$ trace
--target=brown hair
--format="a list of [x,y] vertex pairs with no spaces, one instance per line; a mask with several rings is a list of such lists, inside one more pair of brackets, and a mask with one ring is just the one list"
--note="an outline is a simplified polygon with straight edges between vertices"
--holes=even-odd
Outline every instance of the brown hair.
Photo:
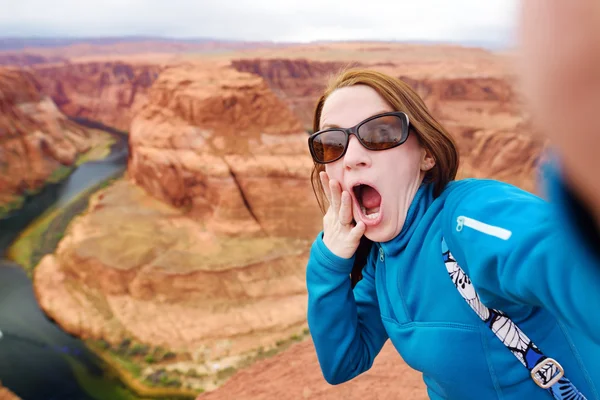
[[[452,137],[436,119],[432,116],[423,100],[419,96],[409,85],[401,80],[377,71],[358,68],[354,68],[343,71],[330,82],[323,94],[318,100],[314,114],[313,131],[317,132],[320,128],[321,113],[326,100],[331,93],[337,89],[357,85],[365,85],[371,87],[391,106],[394,111],[403,111],[409,116],[411,132],[417,135],[419,142],[434,159],[435,163],[434,167],[426,174],[425,179],[434,185],[434,196],[438,197],[447,184],[455,178],[459,163],[459,156],[457,147]],[[353,287],[361,278],[361,273],[372,244],[369,240],[363,237],[356,254],[355,262],[351,277]],[[311,176],[312,187],[322,213],[326,212],[325,196],[319,178],[319,173],[325,169],[324,165],[315,163]]]

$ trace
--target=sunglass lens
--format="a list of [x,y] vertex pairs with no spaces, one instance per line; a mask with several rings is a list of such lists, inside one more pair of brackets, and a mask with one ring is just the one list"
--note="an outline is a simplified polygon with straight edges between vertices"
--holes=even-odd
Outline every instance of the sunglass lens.
[[408,130],[405,121],[399,116],[390,115],[376,118],[360,126],[358,133],[367,148],[374,150],[382,150],[390,148],[406,140],[407,132]]
[[347,140],[345,133],[342,131],[337,131],[333,130],[323,132],[315,136],[312,142],[313,152],[317,162],[329,162],[339,157],[343,154]]

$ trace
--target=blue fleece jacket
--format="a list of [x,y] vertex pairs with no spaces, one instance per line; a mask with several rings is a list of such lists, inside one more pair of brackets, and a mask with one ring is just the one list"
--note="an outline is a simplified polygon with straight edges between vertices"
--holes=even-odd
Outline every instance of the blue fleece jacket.
[[423,185],[418,191],[409,209],[404,227],[397,237],[388,242],[374,244],[360,282],[352,290],[349,276],[354,260],[337,257],[323,244],[321,231],[312,247],[307,269],[308,305],[308,323],[324,377],[331,384],[343,383],[368,370],[388,337],[406,363],[422,373],[430,399],[494,399],[517,400],[551,399],[550,395],[534,383],[528,372],[484,324],[460,295],[449,276],[443,261],[440,243],[443,236],[458,263],[467,273],[485,305],[505,312],[538,346],[546,355],[555,359],[564,367],[565,374],[588,399],[600,400],[600,264],[589,247],[585,246],[571,217],[570,204],[558,177],[550,178],[550,194],[558,201],[553,204],[510,185],[496,181],[470,179],[451,182],[439,197],[434,199],[431,185]]

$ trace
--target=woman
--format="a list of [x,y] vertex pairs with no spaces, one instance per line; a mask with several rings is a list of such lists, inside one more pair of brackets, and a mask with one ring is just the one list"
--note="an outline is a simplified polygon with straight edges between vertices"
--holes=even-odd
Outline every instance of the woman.
[[458,165],[458,153],[449,133],[430,115],[425,104],[409,86],[389,76],[369,70],[347,70],[331,83],[317,104],[309,147],[314,160],[313,185],[323,210],[328,202],[323,229],[313,244],[307,268],[308,322],[324,377],[331,385],[345,382],[368,370],[388,337],[408,365],[422,372],[429,396],[433,399],[592,399],[600,399],[600,318],[595,317],[600,307],[600,268],[595,268],[591,254],[583,249],[573,259],[565,246],[565,227],[548,202],[513,186],[492,180],[454,180]]

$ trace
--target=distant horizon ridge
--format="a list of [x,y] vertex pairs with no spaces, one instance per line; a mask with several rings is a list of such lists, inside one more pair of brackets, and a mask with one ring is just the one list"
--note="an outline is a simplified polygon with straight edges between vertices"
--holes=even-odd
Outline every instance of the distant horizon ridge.
[[317,40],[305,42],[293,41],[257,40],[227,39],[208,37],[192,37],[182,38],[167,36],[137,35],[108,36],[18,36],[0,36],[0,51],[15,51],[38,47],[53,48],[81,44],[108,45],[131,42],[148,42],[177,43],[193,45],[207,44],[212,42],[235,45],[247,44],[252,45],[306,45],[324,43],[400,43],[430,45],[459,45],[467,47],[480,47],[491,50],[499,50],[509,48],[510,44],[487,41],[467,40],[446,40],[412,39],[403,40],[395,39],[359,39],[337,40]]

